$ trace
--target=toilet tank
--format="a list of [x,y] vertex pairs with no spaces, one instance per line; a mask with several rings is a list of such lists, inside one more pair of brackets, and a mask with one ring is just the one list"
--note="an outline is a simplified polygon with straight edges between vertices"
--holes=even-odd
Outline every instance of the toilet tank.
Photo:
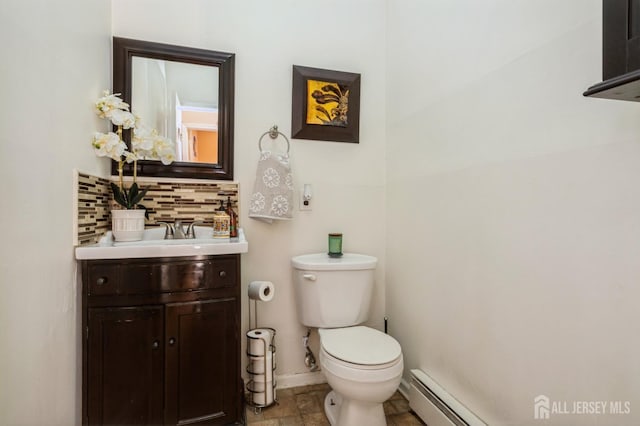
[[342,257],[336,258],[329,257],[326,253],[318,253],[292,257],[293,277],[298,316],[301,323],[307,327],[330,328],[354,326],[368,320],[374,284],[374,271],[377,264],[377,258],[366,255],[350,253],[345,253]]

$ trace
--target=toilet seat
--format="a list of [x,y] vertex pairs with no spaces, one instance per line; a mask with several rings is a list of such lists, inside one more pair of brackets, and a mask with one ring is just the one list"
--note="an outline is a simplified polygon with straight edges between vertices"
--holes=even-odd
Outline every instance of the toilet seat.
[[392,337],[375,329],[363,326],[328,329],[319,329],[320,340],[322,348],[328,356],[350,368],[368,369],[384,369],[397,363],[402,356],[401,348],[398,342]]
[[[354,383],[361,383],[378,384],[395,380],[401,376],[403,371],[403,359],[402,355],[390,362],[384,364],[372,365],[362,365],[346,362],[335,357],[328,353],[325,348],[321,346],[320,351],[320,360],[321,368],[329,378],[329,374]],[[332,382],[328,379],[330,384]]]

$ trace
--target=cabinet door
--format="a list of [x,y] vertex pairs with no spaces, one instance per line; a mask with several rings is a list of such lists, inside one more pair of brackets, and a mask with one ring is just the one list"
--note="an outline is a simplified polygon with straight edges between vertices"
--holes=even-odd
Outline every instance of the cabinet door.
[[87,365],[87,422],[91,425],[107,425],[161,424],[163,414],[163,306],[148,306],[147,307],[93,308],[88,310]]
[[166,424],[225,424],[239,421],[239,342],[236,312],[240,310],[234,297],[233,299],[219,299],[166,305],[166,394]]

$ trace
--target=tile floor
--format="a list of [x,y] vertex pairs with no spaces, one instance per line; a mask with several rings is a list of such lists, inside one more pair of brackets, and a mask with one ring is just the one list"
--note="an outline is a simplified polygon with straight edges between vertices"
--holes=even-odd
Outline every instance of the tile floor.
[[[246,406],[246,420],[248,426],[326,426],[330,425],[324,413],[323,405],[325,396],[331,390],[327,384],[320,384],[277,390],[278,403],[264,409],[257,415],[252,407]],[[390,399],[383,404],[388,426],[402,426],[425,425],[422,421],[410,411],[407,400],[397,391]]]

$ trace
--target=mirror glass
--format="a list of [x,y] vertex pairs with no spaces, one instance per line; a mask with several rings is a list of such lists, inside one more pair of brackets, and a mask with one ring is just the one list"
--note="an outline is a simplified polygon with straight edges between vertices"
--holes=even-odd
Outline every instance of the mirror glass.
[[[123,99],[131,105],[131,111],[142,119],[143,123],[176,143],[176,161],[167,166],[158,161],[139,161],[137,174],[141,176],[175,177],[221,179],[233,180],[233,106],[234,84],[234,55],[229,53],[114,37],[114,93],[120,93]],[[130,135],[124,134],[125,141],[130,141]],[[132,164],[127,171],[131,172]]]
[[132,57],[132,88],[131,109],[134,114],[143,118],[146,125],[157,130],[161,135],[174,141],[176,145],[176,161],[185,162],[210,163],[218,163],[218,67],[140,57]]

